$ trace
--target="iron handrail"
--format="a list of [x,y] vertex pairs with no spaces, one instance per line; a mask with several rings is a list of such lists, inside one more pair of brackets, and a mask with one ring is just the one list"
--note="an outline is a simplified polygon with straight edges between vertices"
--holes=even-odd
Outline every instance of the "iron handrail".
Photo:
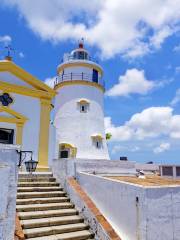
[[60,83],[66,81],[80,80],[85,81],[96,82],[98,84],[103,85],[101,86],[105,87],[105,83],[102,78],[98,78],[97,80],[99,81],[94,81],[93,76],[93,74],[81,73],[74,73],[70,72],[72,73],[62,74],[58,75],[56,78],[54,82],[54,87]]

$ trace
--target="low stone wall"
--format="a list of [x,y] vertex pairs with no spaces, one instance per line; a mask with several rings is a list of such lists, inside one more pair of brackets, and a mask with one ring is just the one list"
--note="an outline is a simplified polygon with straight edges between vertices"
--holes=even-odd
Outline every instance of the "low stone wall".
[[81,216],[82,214],[84,218],[86,223],[90,226],[92,230],[95,235],[95,239],[98,240],[121,240],[121,239],[114,230],[110,224],[100,211],[89,197],[84,191],[75,179],[71,177],[69,177],[66,182],[66,190],[68,193],[72,202],[75,204],[77,210],[78,210]]
[[135,175],[136,171],[134,162],[123,161],[115,160],[114,161],[110,160],[82,159],[54,159],[52,165],[52,171],[55,177],[59,179],[60,180],[62,185],[64,186],[66,178],[71,176],[76,177],[78,171],[79,172],[85,172],[97,174],[116,175]]
[[163,186],[145,187],[138,185],[105,178],[100,176],[93,175],[86,173],[77,173],[77,179],[80,185],[83,189],[91,198],[95,203],[98,208],[108,220],[119,235],[124,240],[179,240],[180,232],[180,186]]
[[16,205],[17,183],[17,170],[18,156],[16,150],[19,147],[11,146],[13,147],[9,146],[0,145],[0,239],[5,240],[10,240],[14,239],[15,221]]

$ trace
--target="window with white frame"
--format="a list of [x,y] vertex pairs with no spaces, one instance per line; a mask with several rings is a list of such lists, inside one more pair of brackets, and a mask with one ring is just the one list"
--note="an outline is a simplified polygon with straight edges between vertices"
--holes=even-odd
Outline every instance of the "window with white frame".
[[87,113],[89,109],[89,101],[85,100],[86,99],[82,99],[79,101],[78,102],[79,109],[81,113]]
[[97,139],[96,142],[96,148],[100,149],[102,146],[102,140],[101,139]]
[[97,149],[101,149],[103,146],[103,138],[101,136],[97,135],[93,136],[95,135],[91,136],[92,138],[93,144]]
[[86,113],[88,109],[88,105],[86,104],[80,104],[80,112],[85,113]]

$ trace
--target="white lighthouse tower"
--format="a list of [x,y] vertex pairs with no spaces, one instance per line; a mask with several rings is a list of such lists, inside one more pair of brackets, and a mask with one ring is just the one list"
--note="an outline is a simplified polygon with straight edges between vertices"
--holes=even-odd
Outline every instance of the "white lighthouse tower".
[[55,99],[55,113],[54,124],[56,128],[56,151],[59,158],[97,159],[109,159],[104,126],[104,83],[102,77],[103,71],[100,65],[93,61],[89,55],[88,51],[84,49],[83,42],[80,42],[78,48],[74,50],[69,54],[65,54],[63,61],[57,68],[58,73],[58,77],[55,83],[55,88],[57,95]]

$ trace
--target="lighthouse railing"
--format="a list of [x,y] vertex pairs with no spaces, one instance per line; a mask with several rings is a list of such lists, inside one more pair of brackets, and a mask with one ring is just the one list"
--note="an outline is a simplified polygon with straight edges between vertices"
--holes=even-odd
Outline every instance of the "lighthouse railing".
[[57,76],[55,81],[54,82],[54,86],[55,86],[60,83],[62,82],[69,81],[73,81],[80,80],[85,81],[94,82],[101,85],[105,88],[105,83],[103,79],[99,77],[95,79],[93,75],[94,74],[88,74],[83,72],[81,73],[74,73],[70,72],[72,73],[62,74],[61,74]]

